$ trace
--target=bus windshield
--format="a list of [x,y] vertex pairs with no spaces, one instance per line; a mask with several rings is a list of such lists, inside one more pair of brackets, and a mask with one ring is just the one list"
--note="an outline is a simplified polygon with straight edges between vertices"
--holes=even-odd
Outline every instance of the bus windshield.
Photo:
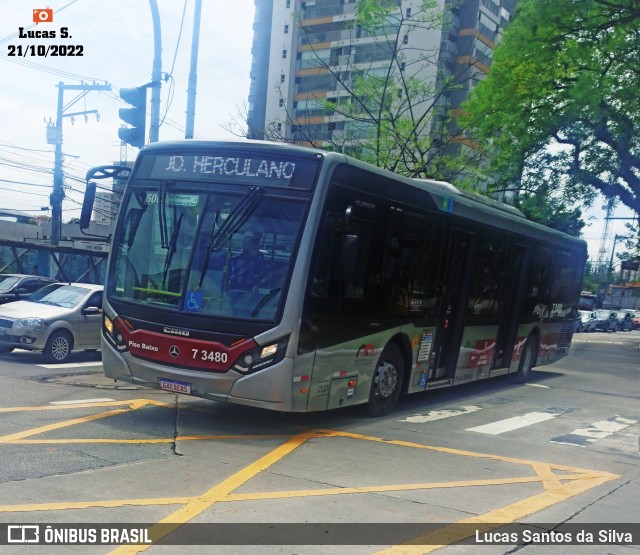
[[114,299],[156,306],[182,312],[241,319],[275,320],[287,281],[303,219],[305,199],[276,197],[258,186],[236,190],[194,187],[192,183],[157,180],[141,180],[139,184],[134,183],[121,211],[121,225],[114,240],[108,295]]

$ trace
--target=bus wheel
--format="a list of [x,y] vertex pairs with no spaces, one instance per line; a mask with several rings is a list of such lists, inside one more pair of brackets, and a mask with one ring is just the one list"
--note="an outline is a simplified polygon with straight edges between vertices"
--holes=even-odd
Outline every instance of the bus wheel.
[[374,374],[367,409],[368,414],[375,417],[387,414],[391,411],[397,402],[401,392],[404,376],[404,362],[400,351],[397,346],[390,344],[383,351],[378,361]]
[[514,378],[515,383],[522,384],[526,382],[529,378],[535,361],[535,352],[536,342],[534,337],[529,336],[526,341],[521,356],[518,371],[515,373]]

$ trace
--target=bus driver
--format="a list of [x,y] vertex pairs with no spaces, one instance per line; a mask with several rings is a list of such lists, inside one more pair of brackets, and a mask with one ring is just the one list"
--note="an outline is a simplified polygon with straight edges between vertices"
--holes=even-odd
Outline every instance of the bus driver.
[[231,259],[229,269],[229,290],[239,290],[248,291],[255,287],[263,276],[263,268],[264,262],[263,257],[258,248],[258,242],[253,235],[248,234],[244,236],[242,252]]

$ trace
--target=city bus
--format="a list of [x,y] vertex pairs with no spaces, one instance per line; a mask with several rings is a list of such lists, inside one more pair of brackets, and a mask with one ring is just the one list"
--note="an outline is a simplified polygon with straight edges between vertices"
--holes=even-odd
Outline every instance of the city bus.
[[[552,363],[569,353],[587,253],[586,242],[529,221],[515,208],[442,182],[398,176],[339,153],[269,142],[212,142],[191,140],[151,144],[141,149],[127,182],[111,244],[103,301],[102,354],[105,376],[117,380],[202,398],[286,412],[320,411],[361,404],[374,416],[390,413],[400,396],[507,374],[524,383],[534,366]],[[86,227],[96,184],[89,183],[81,220]],[[236,278],[238,267],[244,268],[244,278]]]

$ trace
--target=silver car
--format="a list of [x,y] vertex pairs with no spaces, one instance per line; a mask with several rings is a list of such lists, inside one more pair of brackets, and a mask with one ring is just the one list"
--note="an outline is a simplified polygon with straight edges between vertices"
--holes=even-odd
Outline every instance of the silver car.
[[5,304],[0,306],[0,352],[9,352],[16,348],[42,352],[48,362],[63,362],[68,359],[73,349],[82,349],[91,350],[100,348],[100,331],[102,316],[102,285],[75,283],[64,284],[56,283],[44,287],[26,299]]
[[583,310],[578,310],[578,316],[576,320],[576,332],[583,332],[596,331],[597,325],[598,320],[595,312]]
[[0,304],[17,301],[25,298],[39,289],[49,284],[57,282],[55,279],[33,275],[21,274],[0,274]]
[[618,324],[617,313],[613,311],[606,309],[600,309],[596,311],[596,317],[597,321],[596,326],[596,330],[609,331],[617,331]]

